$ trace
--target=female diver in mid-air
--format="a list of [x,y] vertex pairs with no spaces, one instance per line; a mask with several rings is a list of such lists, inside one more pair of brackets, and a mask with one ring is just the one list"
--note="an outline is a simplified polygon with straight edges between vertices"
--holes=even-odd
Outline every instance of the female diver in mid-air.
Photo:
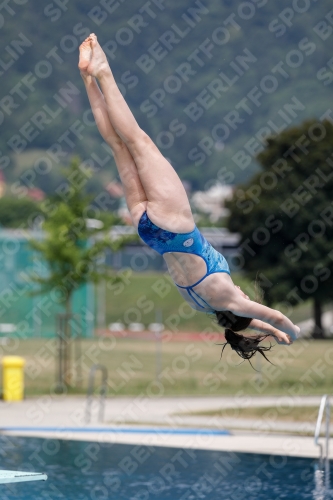
[[[260,341],[270,335],[282,344],[291,344],[297,337],[299,328],[280,312],[250,300],[232,281],[228,265],[224,257],[205,240],[195,225],[187,195],[181,181],[173,168],[160,152],[153,142],[139,126],[118,88],[108,63],[106,56],[98,42],[95,34],[91,34],[80,46],[79,67],[99,132],[112,149],[123,187],[128,208],[134,224],[141,238],[164,257],[171,276],[182,296],[195,309],[216,314],[219,325],[226,328],[225,339],[242,358],[249,359],[257,352],[263,353],[269,348],[259,346]],[[236,333],[247,328],[262,332],[261,335],[247,337]]]

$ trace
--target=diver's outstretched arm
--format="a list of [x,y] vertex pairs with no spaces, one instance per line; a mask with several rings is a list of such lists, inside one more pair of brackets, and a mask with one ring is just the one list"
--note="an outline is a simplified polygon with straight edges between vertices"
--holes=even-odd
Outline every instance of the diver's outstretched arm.
[[270,336],[275,338],[278,344],[290,344],[290,339],[288,335],[267,323],[261,320],[255,319],[253,319],[248,327],[248,329],[250,329]]
[[260,320],[268,324],[287,335],[290,336],[291,340],[296,340],[300,330],[298,326],[293,324],[288,318],[279,311],[270,308],[242,297],[238,294],[233,297],[232,296],[226,309],[230,311],[234,314],[240,316],[251,318],[255,320]]

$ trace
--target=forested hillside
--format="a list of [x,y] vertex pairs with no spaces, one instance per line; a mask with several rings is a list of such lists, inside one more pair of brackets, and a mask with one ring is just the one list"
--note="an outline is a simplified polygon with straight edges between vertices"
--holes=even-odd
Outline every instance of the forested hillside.
[[39,186],[45,191],[52,190],[58,177],[59,167],[74,153],[96,165],[96,177],[90,189],[101,186],[116,176],[115,166],[93,123],[83,85],[77,68],[78,46],[90,32],[95,32],[107,54],[116,78],[138,121],[170,160],[182,178],[191,182],[194,189],[203,189],[216,179],[230,183],[245,181],[259,168],[254,158],[266,136],[311,117],[320,117],[333,107],[333,59],[332,55],[333,7],[329,1],[307,0],[256,0],[241,2],[229,0],[137,0],[102,0],[95,2],[84,0],[55,0],[48,2],[25,0],[11,0],[3,5],[0,14],[2,53],[0,57],[1,99],[0,103],[1,151],[0,164],[7,182],[14,182],[13,192],[21,196],[20,186]]

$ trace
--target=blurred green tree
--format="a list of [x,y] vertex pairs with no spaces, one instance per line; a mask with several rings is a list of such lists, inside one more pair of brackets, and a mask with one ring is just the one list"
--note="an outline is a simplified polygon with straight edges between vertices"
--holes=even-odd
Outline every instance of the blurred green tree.
[[42,214],[42,210],[40,208],[39,203],[26,197],[22,198],[17,198],[7,195],[0,199],[0,226],[8,228],[31,228],[40,222]]
[[110,270],[105,264],[101,264],[99,257],[108,249],[117,250],[125,243],[126,238],[110,239],[109,232],[116,220],[115,216],[101,213],[98,219],[89,219],[87,215],[91,206],[91,198],[85,194],[84,187],[93,173],[81,164],[78,158],[74,158],[64,172],[65,180],[59,187],[58,194],[49,199],[49,203],[44,204],[43,214],[45,218],[43,225],[45,236],[40,240],[30,240],[31,247],[39,253],[41,258],[48,265],[49,273],[46,277],[40,276],[32,278],[39,286],[37,293],[42,294],[51,290],[58,290],[64,297],[63,305],[65,310],[63,338],[64,342],[64,365],[63,382],[67,387],[70,383],[71,365],[70,360],[70,326],[69,322],[72,314],[72,299],[74,291],[90,281],[96,284],[110,274]]
[[333,184],[333,126],[331,121],[311,120],[267,139],[265,148],[257,157],[262,169],[249,183],[238,187],[233,198],[226,206],[232,211],[227,223],[229,230],[239,232],[242,238],[242,265],[250,278],[255,279],[258,272],[266,278],[259,281],[265,292],[265,300],[269,305],[280,302],[280,306],[288,313],[294,305],[301,303],[311,297],[313,299],[315,327],[312,335],[321,339],[324,335],[322,324],[322,305],[333,299],[333,206],[332,202]]

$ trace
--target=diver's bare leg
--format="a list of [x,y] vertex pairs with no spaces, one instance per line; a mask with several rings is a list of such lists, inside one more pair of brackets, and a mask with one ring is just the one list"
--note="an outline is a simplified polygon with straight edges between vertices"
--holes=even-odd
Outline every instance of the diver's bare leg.
[[104,98],[99,88],[95,78],[87,73],[86,69],[86,62],[91,60],[91,48],[90,39],[88,38],[80,45],[80,55],[79,66],[92,110],[99,132],[103,138],[112,149],[114,157],[123,187],[127,205],[132,217],[133,221],[136,226],[143,212],[147,206],[147,197],[142,185],[135,162],[126,145],[113,128],[108,115]]
[[98,78],[107,107],[109,119],[116,132],[125,143],[135,161],[142,184],[148,200],[147,211],[152,220],[163,228],[178,232],[184,232],[191,231],[194,227],[194,222],[186,193],[182,183],[170,163],[166,160],[152,141],[139,126],[118,88],[105,55],[97,40],[96,35],[90,35],[92,51],[92,59],[85,62],[84,70],[89,74]]

